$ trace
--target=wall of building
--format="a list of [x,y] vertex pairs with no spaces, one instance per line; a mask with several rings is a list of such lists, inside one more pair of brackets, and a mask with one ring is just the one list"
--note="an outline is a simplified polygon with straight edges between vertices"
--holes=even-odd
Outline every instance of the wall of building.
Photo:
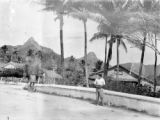
[[[113,106],[122,107],[127,108],[125,109],[130,109],[142,112],[144,112],[151,115],[160,116],[160,99],[156,98],[154,98],[143,96],[135,95],[124,93],[117,92],[105,90],[104,93],[104,100],[105,104]],[[72,97],[77,98],[93,100],[95,100],[95,89],[93,88],[76,87],[72,86],[53,85],[42,85],[38,84],[40,85],[36,85],[36,88],[38,92],[41,92],[51,94],[55,94],[59,95]]]

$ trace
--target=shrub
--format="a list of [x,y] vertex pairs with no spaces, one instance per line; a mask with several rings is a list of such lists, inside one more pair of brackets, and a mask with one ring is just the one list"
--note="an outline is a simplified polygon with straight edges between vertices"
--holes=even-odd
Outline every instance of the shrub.
[[18,68],[16,69],[5,69],[1,71],[0,72],[0,76],[3,77],[15,77],[19,78],[23,77],[23,72],[24,74],[23,69]]

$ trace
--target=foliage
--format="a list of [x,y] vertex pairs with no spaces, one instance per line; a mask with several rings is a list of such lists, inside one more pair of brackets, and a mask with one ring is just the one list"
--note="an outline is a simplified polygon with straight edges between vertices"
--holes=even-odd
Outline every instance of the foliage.
[[33,57],[34,55],[34,50],[30,49],[29,49],[27,53],[27,56],[29,56]]
[[[72,55],[69,60],[69,62],[67,68],[65,68],[65,81],[64,81],[66,85],[77,85],[75,86],[80,85],[84,86],[83,85],[85,84],[84,79],[84,71],[79,69],[78,70],[77,64],[78,66],[77,62],[76,62],[74,57]],[[83,65],[84,68],[84,63],[82,63]]]
[[3,77],[19,77],[17,78],[23,77],[23,73],[24,73],[23,69],[18,68],[16,69],[5,69],[0,72],[0,76]]
[[148,86],[140,86],[139,90],[135,83],[118,82],[117,81],[109,80],[111,81],[107,81],[107,83],[105,87],[104,88],[108,90],[112,90],[114,91],[127,93],[132,94],[137,94],[137,91],[139,91],[140,95],[154,97],[152,96],[156,97],[160,97],[160,93],[156,93],[156,96],[154,96],[153,92],[152,92],[150,87]]
[[[112,48],[113,44],[117,41],[118,45],[117,46],[121,45],[127,53],[127,48],[125,42],[126,41],[133,45],[141,50],[142,50],[141,59],[141,65],[139,71],[139,78],[140,78],[142,69],[143,67],[143,61],[145,49],[146,46],[152,49],[158,53],[160,54],[160,53],[153,43],[153,37],[149,38],[149,34],[159,34],[160,32],[160,22],[159,15],[160,7],[159,0],[142,0],[144,1],[138,0],[135,1],[131,0],[109,0],[94,2],[87,4],[88,2],[87,1],[79,2],[74,2],[75,4],[72,3],[72,0],[43,0],[42,4],[45,6],[44,10],[51,11],[55,12],[57,16],[55,20],[59,19],[60,21],[60,25],[62,28],[63,24],[63,16],[68,14],[69,15],[73,17],[83,21],[84,23],[87,22],[88,18],[98,22],[98,27],[97,27],[99,32],[95,34],[94,35],[91,40],[110,37],[110,40],[108,41],[109,45],[109,50],[108,55],[107,66],[109,66],[109,63],[112,57]],[[75,78],[75,76],[79,76],[76,74],[85,74],[85,62],[83,59],[80,63],[80,65],[82,69],[82,72],[74,68],[76,68],[76,64],[74,64],[74,59],[72,59],[69,64],[68,68],[66,68],[66,78],[70,81],[69,84],[77,84]],[[125,91],[130,91],[129,89],[133,87],[129,85],[125,86],[127,87]],[[97,65],[95,70],[99,69],[100,63],[95,64]],[[118,58],[119,54],[117,54],[117,65],[119,65],[119,60]],[[119,83],[119,87],[125,88],[123,84]],[[113,85],[114,87],[114,83],[109,83],[109,84]],[[119,53],[118,50],[118,46],[117,49],[117,53]],[[144,90],[140,91],[143,93]],[[61,59],[62,61],[62,56]],[[139,81],[140,84],[140,79]]]
[[2,52],[1,53],[1,57],[3,58],[3,62],[10,61],[10,59],[8,55],[7,56],[8,46],[7,45],[3,45],[1,48]]
[[70,70],[65,71],[65,84],[68,85],[72,85],[76,86],[80,85],[83,86],[85,82],[84,82],[83,78],[84,78],[83,72],[82,71],[74,70],[74,71],[70,69]]
[[103,61],[99,60],[98,60],[95,65],[95,69],[94,67],[93,72],[97,72],[97,71],[101,70],[103,63]]
[[8,50],[8,49],[7,45],[4,45],[0,48],[3,50],[4,54],[6,54]]

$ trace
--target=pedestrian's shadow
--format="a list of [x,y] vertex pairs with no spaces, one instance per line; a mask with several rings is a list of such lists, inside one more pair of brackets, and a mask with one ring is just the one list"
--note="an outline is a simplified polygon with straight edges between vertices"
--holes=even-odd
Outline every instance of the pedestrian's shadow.
[[92,103],[90,104],[97,105],[97,102],[93,100],[88,102]]
[[100,101],[98,105],[96,101],[97,100],[87,100],[89,103],[97,106],[109,106],[111,105],[104,103],[103,105]]
[[96,100],[87,99],[86,101],[90,102],[88,103],[98,106],[96,105],[101,106],[103,105],[101,103],[97,104]]

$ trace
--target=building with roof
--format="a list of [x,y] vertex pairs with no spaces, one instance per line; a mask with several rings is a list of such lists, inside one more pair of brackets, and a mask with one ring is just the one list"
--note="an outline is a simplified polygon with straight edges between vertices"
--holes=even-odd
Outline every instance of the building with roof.
[[22,79],[23,75],[24,64],[20,63],[12,62],[8,62],[10,63],[0,63],[0,74],[1,80],[9,81],[13,81],[16,82],[20,80],[21,77]]
[[20,63],[12,62],[11,60],[11,62],[4,64],[3,64],[2,68],[7,69],[12,69],[23,68],[24,66],[24,64]]
[[[126,68],[120,65],[119,66],[119,72],[118,81],[121,82],[129,83],[133,83],[137,84],[138,82],[139,75],[138,74],[134,72],[129,69],[129,70]],[[112,80],[117,81],[116,77],[117,75],[117,65],[114,66],[109,68],[108,71],[108,75],[111,79]],[[150,85],[148,86],[153,87],[153,81],[152,81],[147,78],[143,76],[141,76],[141,84],[144,85]],[[103,74],[104,72],[105,71],[101,70],[97,72],[95,72],[90,74],[89,79],[92,81],[95,79],[97,74]]]

